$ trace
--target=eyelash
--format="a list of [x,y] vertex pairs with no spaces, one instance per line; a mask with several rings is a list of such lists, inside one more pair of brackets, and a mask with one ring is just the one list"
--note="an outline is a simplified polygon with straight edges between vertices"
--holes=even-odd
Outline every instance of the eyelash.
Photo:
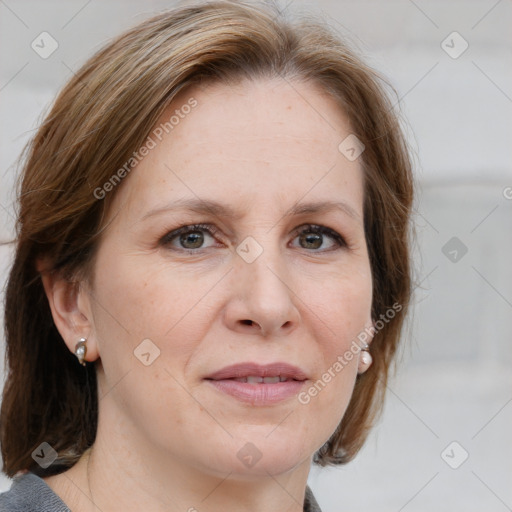
[[[310,224],[306,224],[294,230],[294,238],[302,234],[311,233],[326,235],[330,237],[336,244],[338,248],[323,250],[313,250],[313,252],[330,252],[344,248],[349,248],[349,247],[344,238],[337,232],[325,226]],[[207,231],[213,238],[220,232],[214,225],[199,223],[199,224],[187,225],[183,226],[164,235],[160,240],[159,244],[163,246],[169,245],[171,241],[183,234],[198,231]],[[172,248],[175,250],[189,254],[197,254],[209,248],[198,248],[200,249]]]

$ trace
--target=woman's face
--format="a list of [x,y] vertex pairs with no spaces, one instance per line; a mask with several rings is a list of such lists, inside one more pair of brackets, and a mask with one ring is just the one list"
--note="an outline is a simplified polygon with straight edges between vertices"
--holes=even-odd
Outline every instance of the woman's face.
[[99,351],[100,419],[98,435],[107,436],[113,450],[124,448],[170,464],[174,462],[216,475],[281,474],[309,458],[326,442],[340,422],[353,391],[359,354],[349,361],[344,357],[359,333],[371,324],[372,281],[363,225],[363,177],[360,159],[347,159],[337,147],[351,132],[348,122],[333,100],[308,83],[261,80],[233,86],[217,84],[182,92],[165,114],[154,130],[139,163],[118,187],[96,257],[90,293],[91,329],[88,343],[96,343]]

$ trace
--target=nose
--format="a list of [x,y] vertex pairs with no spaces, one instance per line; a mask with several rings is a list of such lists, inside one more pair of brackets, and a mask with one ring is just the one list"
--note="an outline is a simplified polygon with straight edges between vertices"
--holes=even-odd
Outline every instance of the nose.
[[248,263],[241,258],[236,259],[234,271],[231,273],[230,296],[225,313],[225,321],[230,329],[245,334],[257,334],[264,337],[276,337],[290,334],[300,324],[300,313],[296,306],[300,300],[288,273],[285,269],[278,254],[274,256],[269,255],[269,250],[265,252],[252,263]]

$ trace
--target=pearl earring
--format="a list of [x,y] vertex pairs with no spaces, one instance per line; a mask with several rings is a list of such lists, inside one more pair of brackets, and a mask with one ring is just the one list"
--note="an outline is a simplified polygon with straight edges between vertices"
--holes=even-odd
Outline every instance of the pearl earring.
[[80,338],[80,340],[76,343],[75,350],[75,355],[77,356],[78,360],[81,365],[86,366],[85,358],[87,350],[86,342],[87,342],[86,338]]
[[366,372],[371,365],[373,361],[372,357],[369,351],[369,346],[370,345],[366,344],[365,345],[361,350],[359,363],[358,372],[360,374]]

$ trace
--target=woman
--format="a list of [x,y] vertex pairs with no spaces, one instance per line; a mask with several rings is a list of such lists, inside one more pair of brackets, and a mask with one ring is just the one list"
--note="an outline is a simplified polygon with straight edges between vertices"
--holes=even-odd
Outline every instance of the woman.
[[320,23],[287,21],[272,7],[231,2],[208,2],[163,13],[126,32],[90,59],[65,87],[30,145],[21,181],[17,249],[6,292],[7,376],[2,402],[0,432],[5,475],[15,478],[11,489],[0,497],[0,510],[104,511],[159,510],[320,510],[306,482],[311,464],[331,465],[348,463],[360,449],[382,404],[388,369],[397,347],[410,296],[409,222],[413,191],[410,162],[400,126],[378,76]]

